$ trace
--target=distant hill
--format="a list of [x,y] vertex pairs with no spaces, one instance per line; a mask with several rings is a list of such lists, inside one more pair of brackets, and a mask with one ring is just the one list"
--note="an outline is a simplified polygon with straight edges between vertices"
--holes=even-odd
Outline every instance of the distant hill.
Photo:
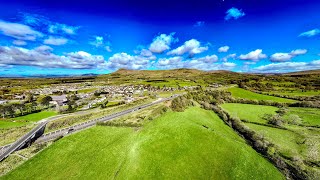
[[314,70],[302,71],[293,72],[287,73],[282,74],[284,75],[309,75],[320,74],[320,69],[316,70]]
[[197,76],[205,73],[205,71],[198,70],[194,69],[183,69],[163,70],[134,70],[120,69],[110,74],[104,75],[101,76],[120,76],[124,77],[125,76],[133,78],[133,77],[140,78],[138,77],[151,78],[157,78],[176,77],[184,77]]

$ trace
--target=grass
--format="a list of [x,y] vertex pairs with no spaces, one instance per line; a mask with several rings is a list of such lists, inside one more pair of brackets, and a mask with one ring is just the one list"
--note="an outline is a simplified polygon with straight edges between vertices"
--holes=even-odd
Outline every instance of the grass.
[[57,112],[53,111],[41,111],[41,112],[30,114],[27,115],[14,118],[11,120],[17,121],[21,121],[36,122],[43,119],[56,115],[57,115]]
[[315,96],[320,94],[320,91],[313,91],[315,90],[303,92],[300,90],[290,90],[282,89],[279,91],[280,90],[276,91],[272,91],[271,93],[273,93],[283,95],[299,96]]
[[299,116],[303,121],[303,124],[307,125],[316,126],[320,126],[320,110],[315,108],[299,108],[291,107],[290,106],[289,111],[286,115],[286,117],[289,117],[290,114],[294,114]]
[[31,123],[34,122],[44,119],[58,114],[54,111],[41,111],[41,112],[30,114],[23,116],[19,116],[19,117],[2,120],[0,120],[0,129],[4,129],[16,127],[20,127]]
[[62,139],[58,141],[23,164],[0,179],[115,179],[284,179],[281,173],[269,162],[258,154],[250,147],[231,129],[220,120],[217,115],[212,112],[195,107],[192,107],[181,113],[173,112],[169,112],[147,124],[144,128],[137,130],[130,128],[122,128],[99,126],[78,133]]
[[231,92],[232,96],[238,98],[248,99],[253,100],[265,100],[278,102],[283,103],[292,103],[297,101],[289,99],[288,99],[271,96],[260,94],[252,92],[251,91],[236,87],[231,87],[233,88],[229,88],[228,91]]
[[276,114],[276,111],[279,109],[276,107],[271,106],[255,105],[247,104],[229,103],[224,103],[226,104],[222,104],[221,107],[234,117],[238,117],[242,120],[248,121],[249,122],[266,123],[266,120],[265,120],[261,118],[265,115],[263,114]]
[[90,93],[95,91],[96,90],[98,89],[96,88],[90,88],[88,89],[81,89],[76,91],[79,93]]
[[[275,114],[275,112],[278,108],[270,106],[266,106],[254,105],[229,103],[220,106],[227,111],[233,116],[237,116],[242,120],[246,120],[246,126],[253,130],[264,137],[268,141],[275,145],[277,149],[282,156],[289,161],[293,162],[293,159],[300,159],[308,163],[303,164],[304,168],[308,169],[308,171],[316,174],[320,172],[319,167],[310,165],[310,162],[320,162],[320,128],[313,128],[295,125],[285,124],[282,129],[275,127],[270,127],[265,125],[267,122],[261,118],[265,113],[271,114]],[[289,112],[284,115],[284,119],[288,118],[290,114],[295,114],[300,116],[303,120],[303,124],[309,124],[318,125],[320,117],[318,109],[306,108],[293,108],[289,107]],[[252,124],[254,123],[261,123],[259,124]]]
[[303,145],[299,145],[298,143],[304,141],[303,137],[296,133],[287,130],[270,127],[259,125],[247,123],[245,124],[251,129],[261,134],[278,147],[283,155],[287,157],[291,157],[296,156],[300,154],[302,154],[305,149]]

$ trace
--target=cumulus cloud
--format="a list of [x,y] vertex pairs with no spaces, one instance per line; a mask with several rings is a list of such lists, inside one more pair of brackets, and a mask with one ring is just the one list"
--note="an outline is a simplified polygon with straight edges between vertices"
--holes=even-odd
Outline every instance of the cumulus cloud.
[[201,27],[205,25],[205,22],[203,21],[197,21],[194,25],[194,27]]
[[151,52],[156,53],[163,53],[165,51],[170,49],[171,42],[172,43],[179,41],[173,37],[175,33],[172,33],[168,35],[164,34],[162,34],[154,38],[152,43],[150,44],[149,49]]
[[111,52],[112,52],[111,46],[111,42],[110,41],[106,41],[105,43],[104,38],[105,37],[99,36],[94,36],[94,40],[90,41],[89,44],[90,44],[96,47],[96,48],[103,47],[104,47],[106,51]]
[[230,70],[232,69],[237,65],[233,63],[221,63],[223,64],[215,63],[218,61],[218,57],[215,55],[209,55],[207,56],[198,58],[194,58],[185,60],[182,56],[178,56],[167,58],[162,58],[156,63],[156,67],[160,69],[168,69],[187,68],[195,69],[208,70],[217,70],[221,69]]
[[237,66],[235,63],[225,62],[221,64],[223,65],[222,66],[228,69],[233,68]]
[[152,52],[146,49],[142,49],[140,53],[140,55],[145,57],[149,57],[153,55]]
[[300,34],[299,37],[312,37],[317,35],[320,34],[320,30],[318,29],[312,29],[314,30],[307,31]]
[[291,53],[290,54],[294,56],[306,54],[307,52],[307,50],[305,49],[299,49],[291,51]]
[[227,21],[231,19],[235,19],[235,20],[240,18],[241,17],[245,16],[245,13],[240,9],[238,9],[233,7],[228,10],[226,12],[225,20],[227,20]]
[[198,61],[201,61],[205,63],[211,63],[219,61],[218,60],[218,56],[216,55],[209,55],[211,56],[208,55],[204,57],[197,58]]
[[38,37],[42,37],[43,35],[43,34],[37,31],[26,25],[21,24],[17,23],[8,22],[1,20],[0,21],[0,32],[5,35],[19,40],[28,41],[35,41]]
[[77,30],[81,27],[75,26],[71,26],[64,24],[57,23],[53,23],[48,25],[48,32],[54,34],[58,34],[63,33],[71,35],[75,35],[77,32]]
[[271,73],[285,72],[294,71],[300,71],[307,70],[320,69],[320,60],[313,60],[315,61],[307,62],[290,62],[274,63],[257,67],[252,70],[258,72]]
[[57,37],[49,36],[49,38],[45,39],[43,43],[45,44],[59,46],[59,45],[63,45],[67,43],[68,43],[68,39],[61,37]]
[[27,45],[27,42],[22,40],[14,40],[12,43],[15,45],[19,46],[23,46]]
[[227,62],[225,61],[229,61],[227,60],[231,58],[234,59],[236,58],[236,54],[234,53],[235,54],[230,54],[222,58],[222,61]]
[[305,49],[296,49],[298,50],[294,50],[289,53],[276,53],[270,56],[270,60],[273,62],[280,62],[289,61],[293,58],[299,55],[302,55],[307,53],[307,50]]
[[244,60],[259,61],[259,60],[267,58],[267,55],[262,53],[262,50],[261,49],[257,49],[257,50],[250,52],[249,53],[244,55],[242,53],[239,57],[239,59]]
[[107,68],[113,70],[122,68],[129,69],[144,69],[146,68],[150,65],[150,61],[155,60],[155,57],[153,56],[148,57],[138,56],[133,56],[123,52],[121,53],[117,53],[110,57],[107,62],[106,65]]
[[83,51],[67,53],[64,55],[57,55],[52,52],[54,50],[48,46],[40,46],[36,48],[32,49],[27,49],[19,47],[0,46],[0,64],[16,66],[14,65],[33,66],[48,68],[59,68],[82,69],[94,69],[103,67],[105,63],[103,56],[96,55],[92,55],[88,53]]
[[223,46],[219,48],[218,51],[219,52],[229,52],[227,51],[231,48],[228,46]]
[[208,46],[201,47],[200,42],[195,39],[193,39],[186,41],[183,45],[167,53],[167,55],[182,55],[186,53],[187,53],[191,56],[204,52],[204,51],[208,50]]

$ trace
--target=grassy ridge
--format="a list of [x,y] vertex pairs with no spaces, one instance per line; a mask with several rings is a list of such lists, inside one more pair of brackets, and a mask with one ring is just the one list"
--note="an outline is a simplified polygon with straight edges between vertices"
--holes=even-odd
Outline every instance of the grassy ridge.
[[270,163],[259,155],[250,147],[235,133],[218,118],[213,112],[194,107],[181,113],[173,112],[169,112],[149,123],[142,129],[138,130],[134,130],[130,128],[121,128],[100,126],[89,129],[60,140],[1,179],[111,179],[115,178],[120,179],[237,179],[283,179],[281,173]]
[[253,100],[267,100],[272,101],[285,103],[289,103],[296,102],[295,100],[288,99],[271,96],[259,94],[252,92],[241,88],[235,87],[231,87],[233,88],[229,88],[228,91],[231,92],[232,96],[237,98],[241,98]]

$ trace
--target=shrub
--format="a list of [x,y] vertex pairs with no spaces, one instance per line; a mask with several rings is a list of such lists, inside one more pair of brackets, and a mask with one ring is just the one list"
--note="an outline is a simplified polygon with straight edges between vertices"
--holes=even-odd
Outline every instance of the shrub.
[[271,124],[277,126],[282,126],[284,124],[284,120],[282,118],[279,114],[271,115],[273,114],[265,114],[262,118],[266,120],[268,123],[269,124]]
[[287,123],[291,124],[298,125],[302,124],[302,120],[298,115],[292,114],[287,118]]

